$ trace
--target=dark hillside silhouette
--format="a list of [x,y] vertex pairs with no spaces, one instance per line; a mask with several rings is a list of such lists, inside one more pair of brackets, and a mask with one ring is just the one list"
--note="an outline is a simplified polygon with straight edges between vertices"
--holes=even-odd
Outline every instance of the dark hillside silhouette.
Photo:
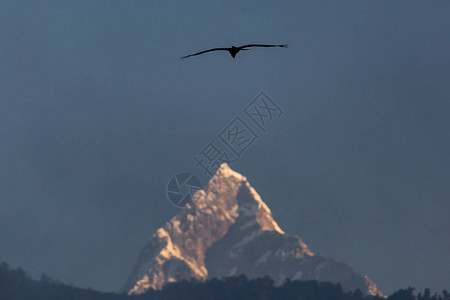
[[[41,280],[32,280],[23,269],[12,269],[5,263],[0,263],[0,300],[23,300],[27,299],[40,300],[132,300],[177,300],[181,299],[192,300],[229,300],[233,299],[260,300],[377,300],[384,299],[376,296],[364,296],[360,289],[353,292],[344,292],[340,284],[312,281],[296,281],[286,280],[282,286],[275,287],[272,279],[267,277],[249,280],[244,275],[219,279],[213,279],[205,282],[191,281],[184,281],[168,284],[161,291],[149,290],[146,294],[129,296],[125,294],[100,292],[89,289],[82,289],[66,285],[59,281],[55,281],[45,274],[41,275]],[[395,292],[386,299],[391,300],[450,300],[450,295],[445,289],[441,294],[433,293],[428,288],[422,293],[415,295],[412,287]]]

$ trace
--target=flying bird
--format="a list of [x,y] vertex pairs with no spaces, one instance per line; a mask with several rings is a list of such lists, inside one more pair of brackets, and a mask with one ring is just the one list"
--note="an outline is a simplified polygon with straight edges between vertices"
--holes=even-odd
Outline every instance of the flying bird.
[[196,53],[188,55],[181,57],[181,59],[184,59],[189,57],[198,55],[209,52],[216,51],[228,51],[233,58],[235,58],[235,57],[239,51],[244,50],[251,50],[246,48],[255,47],[281,47],[285,48],[289,46],[285,44],[280,45],[276,45],[256,44],[247,44],[249,45],[245,45],[237,47],[233,46],[230,48],[214,48]]

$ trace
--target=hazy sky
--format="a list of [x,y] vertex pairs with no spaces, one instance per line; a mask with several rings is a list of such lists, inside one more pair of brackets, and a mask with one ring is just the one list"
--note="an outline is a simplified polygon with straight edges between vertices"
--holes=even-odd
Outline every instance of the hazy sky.
[[[312,250],[346,261],[358,271],[369,276],[386,293],[409,286],[442,290],[450,281],[450,33],[450,1],[108,1],[22,1],[0,0],[0,259],[15,267],[21,267],[37,278],[42,272],[75,285],[108,291],[120,288],[129,274],[138,253],[152,233],[179,211],[166,200],[165,191],[169,177],[180,171],[197,171],[192,158],[261,91],[267,92],[286,111],[231,167],[246,176],[269,206],[277,222],[288,233],[300,235]],[[256,49],[239,53],[235,61],[226,53],[215,52],[181,61],[178,57],[212,47],[223,47],[248,43],[289,43],[288,49]]]

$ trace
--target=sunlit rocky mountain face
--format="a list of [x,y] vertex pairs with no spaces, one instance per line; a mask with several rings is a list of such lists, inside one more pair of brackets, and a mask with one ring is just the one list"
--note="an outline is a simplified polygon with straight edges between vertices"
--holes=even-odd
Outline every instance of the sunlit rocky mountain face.
[[193,205],[189,205],[153,234],[138,256],[137,263],[122,290],[132,294],[141,294],[150,289],[161,289],[166,283],[191,278],[202,280],[245,274],[249,278],[269,276],[278,284],[282,284],[286,279],[297,280],[312,280],[338,282],[348,291],[358,289],[370,295],[382,295],[375,285],[369,278],[358,273],[346,263],[314,253],[298,236],[286,234],[273,218],[270,210],[244,176],[230,169],[227,164],[223,164],[211,179],[207,187],[194,195]]

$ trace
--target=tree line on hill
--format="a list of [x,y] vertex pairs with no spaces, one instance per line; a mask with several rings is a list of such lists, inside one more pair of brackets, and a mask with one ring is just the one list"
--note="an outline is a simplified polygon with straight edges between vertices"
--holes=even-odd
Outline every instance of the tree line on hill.
[[[40,300],[144,300],[235,300],[240,299],[253,300],[385,300],[381,297],[364,295],[362,291],[344,292],[341,285],[327,282],[287,280],[280,286],[275,286],[273,280],[267,277],[250,280],[244,275],[218,279],[213,279],[205,282],[191,281],[182,281],[169,284],[159,291],[151,290],[142,295],[129,295],[111,292],[107,293],[74,287],[52,279],[43,273],[40,280],[33,280],[22,268],[12,269],[5,263],[0,263],[0,300],[23,300],[27,299]],[[450,294],[445,290],[440,293],[431,293],[430,288],[416,294],[412,287],[394,292],[386,300],[450,300]]]

